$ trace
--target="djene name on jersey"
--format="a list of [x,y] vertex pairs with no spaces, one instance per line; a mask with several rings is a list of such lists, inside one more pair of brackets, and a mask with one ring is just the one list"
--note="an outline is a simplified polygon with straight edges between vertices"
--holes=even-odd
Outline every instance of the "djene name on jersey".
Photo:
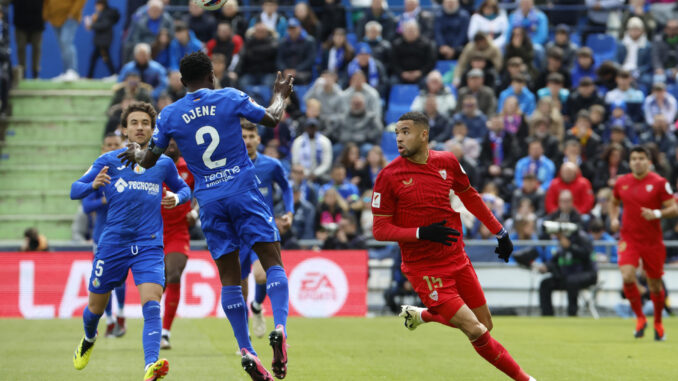
[[200,106],[190,110],[188,113],[182,114],[182,118],[187,125],[193,120],[199,117],[208,116],[215,116],[216,108],[215,104],[210,106]]

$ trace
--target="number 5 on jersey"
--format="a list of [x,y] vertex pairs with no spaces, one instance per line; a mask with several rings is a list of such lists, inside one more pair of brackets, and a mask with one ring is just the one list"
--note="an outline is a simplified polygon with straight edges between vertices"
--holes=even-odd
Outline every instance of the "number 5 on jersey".
[[202,158],[204,163],[207,168],[212,169],[218,168],[224,166],[227,160],[224,158],[216,160],[212,160],[211,156],[219,145],[220,139],[218,132],[215,127],[209,126],[203,126],[197,130],[195,136],[197,145],[201,145],[205,144],[204,136],[209,134],[211,141],[204,152]]

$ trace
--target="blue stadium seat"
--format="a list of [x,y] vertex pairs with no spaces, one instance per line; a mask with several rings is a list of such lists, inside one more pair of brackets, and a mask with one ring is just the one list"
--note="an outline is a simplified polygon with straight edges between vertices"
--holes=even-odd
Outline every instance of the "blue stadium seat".
[[250,86],[245,88],[245,92],[261,105],[267,105],[271,98],[272,94],[272,90],[269,86],[261,85],[257,85],[255,86]]
[[587,37],[586,46],[592,49],[597,65],[607,60],[616,61],[617,47],[617,42],[614,37],[606,34],[592,34]]
[[305,113],[306,109],[306,105],[303,98],[310,88],[311,85],[294,85],[294,91],[296,94],[298,98],[300,105],[300,110]]
[[385,120],[387,125],[397,122],[398,118],[403,114],[409,111],[409,109],[401,108],[389,108],[385,115]]
[[347,41],[351,46],[355,48],[357,45],[358,41],[357,37],[355,33],[347,33],[346,36]]
[[417,85],[407,84],[394,84],[391,88],[389,99],[389,108],[393,106],[405,106],[409,107],[413,101],[419,93],[419,88]]
[[674,96],[676,98],[678,98],[678,84],[671,84],[667,86],[667,92]]
[[442,75],[445,75],[449,71],[454,69],[458,61],[454,60],[440,60],[436,62],[436,64],[435,69],[439,71]]
[[396,137],[394,132],[384,131],[382,135],[382,139],[380,145],[384,154],[388,161],[395,159],[399,155],[397,149]]

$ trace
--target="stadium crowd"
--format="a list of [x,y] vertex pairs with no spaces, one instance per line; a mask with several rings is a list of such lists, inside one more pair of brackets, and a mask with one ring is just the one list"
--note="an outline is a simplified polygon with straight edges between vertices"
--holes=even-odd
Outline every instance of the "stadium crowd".
[[[133,100],[152,102],[159,110],[186,94],[177,71],[180,58],[199,49],[211,56],[219,87],[238,87],[263,104],[267,104],[276,71],[295,75],[295,92],[287,106],[285,118],[275,129],[260,129],[260,152],[282,161],[294,190],[295,216],[292,228],[282,237],[285,248],[299,247],[299,239],[320,239],[324,249],[364,248],[371,235],[371,190],[377,174],[396,154],[392,123],[406,110],[422,111],[430,120],[430,148],[454,152],[486,203],[517,239],[534,239],[542,235],[541,220],[576,222],[595,239],[613,240],[606,211],[616,177],[629,172],[628,157],[630,147],[641,143],[651,150],[655,171],[678,186],[677,114],[678,78],[678,6],[672,0],[557,0],[551,1],[445,0],[420,4],[418,0],[405,0],[402,7],[389,8],[386,1],[248,1],[260,9],[244,14],[236,1],[228,1],[220,11],[208,12],[186,1],[128,0],[126,13],[121,15],[104,0],[98,0],[95,15],[81,15],[84,0],[58,2],[71,4],[64,23],[83,20],[93,34],[92,68],[100,56],[117,80],[104,134],[120,134],[120,111]],[[25,66],[25,45],[35,40],[27,19],[55,9],[54,2],[46,1],[40,14],[30,7],[15,7],[20,65]],[[461,212],[467,238],[485,239],[494,237],[452,196],[452,202]],[[123,22],[122,67],[114,68],[109,49],[114,24]],[[667,238],[678,239],[678,222],[665,220]],[[601,261],[616,261],[605,248],[595,248]],[[68,35],[60,40],[62,50],[69,49]],[[539,255],[544,263],[550,259],[549,249]],[[581,4],[581,10],[553,7]],[[64,20],[44,17],[55,26]],[[678,253],[669,252],[669,260],[678,260]]]

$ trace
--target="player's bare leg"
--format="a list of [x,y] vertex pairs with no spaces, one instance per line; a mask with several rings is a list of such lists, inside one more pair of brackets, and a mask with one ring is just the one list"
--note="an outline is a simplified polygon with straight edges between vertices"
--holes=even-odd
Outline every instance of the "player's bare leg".
[[[251,303],[252,318],[251,322],[252,326],[252,332],[256,337],[261,338],[266,334],[266,322],[263,313],[263,308],[262,301],[257,300],[257,296],[259,292],[258,288],[263,286],[264,291],[266,286],[266,274],[260,261],[258,260],[252,264],[252,271],[257,289],[255,292],[255,298]],[[266,297],[265,293],[262,297]]]
[[186,254],[178,252],[171,252],[165,256],[166,282],[166,294],[164,303],[165,307],[164,310],[163,325],[161,343],[161,349],[170,349],[171,326],[175,317],[179,302],[181,289],[181,276],[186,266],[188,257]]
[[647,320],[642,310],[642,301],[640,293],[637,286],[636,267],[631,265],[621,265],[620,270],[622,275],[623,285],[623,291],[637,319],[634,333],[634,337],[641,338],[644,336],[644,332],[647,326]]
[[222,307],[233,329],[236,339],[241,350],[241,364],[252,380],[261,380],[265,381],[273,379],[269,372],[261,364],[252,346],[249,336],[249,332],[247,318],[247,307],[242,295],[239,251],[237,250],[224,255],[215,260],[222,285]]
[[273,351],[272,369],[276,377],[280,379],[285,378],[287,371],[287,337],[286,326],[289,307],[289,298],[288,281],[283,266],[282,262],[279,242],[256,242],[252,248],[257,255],[266,274],[267,292],[271,302],[275,325],[275,329],[269,334],[269,341]]
[[[524,372],[507,351],[501,344],[491,337],[488,329],[484,324],[480,322],[475,313],[467,305],[462,305],[450,320],[450,322],[459,328],[468,337],[477,353],[497,368],[515,380],[522,381],[527,381],[534,379]],[[456,306],[451,303],[447,303],[435,309],[440,311],[442,316],[449,315]]]
[[75,349],[73,360],[74,367],[78,370],[84,369],[88,363],[97,337],[97,328],[99,320],[104,312],[110,296],[110,292],[102,294],[94,293],[90,292],[88,298],[88,305],[83,312],[83,322],[85,334]]
[[662,320],[662,316],[664,308],[665,298],[665,293],[661,278],[651,278],[647,277],[647,282],[650,293],[650,296],[654,306],[654,319],[655,341],[665,341],[665,334]]

